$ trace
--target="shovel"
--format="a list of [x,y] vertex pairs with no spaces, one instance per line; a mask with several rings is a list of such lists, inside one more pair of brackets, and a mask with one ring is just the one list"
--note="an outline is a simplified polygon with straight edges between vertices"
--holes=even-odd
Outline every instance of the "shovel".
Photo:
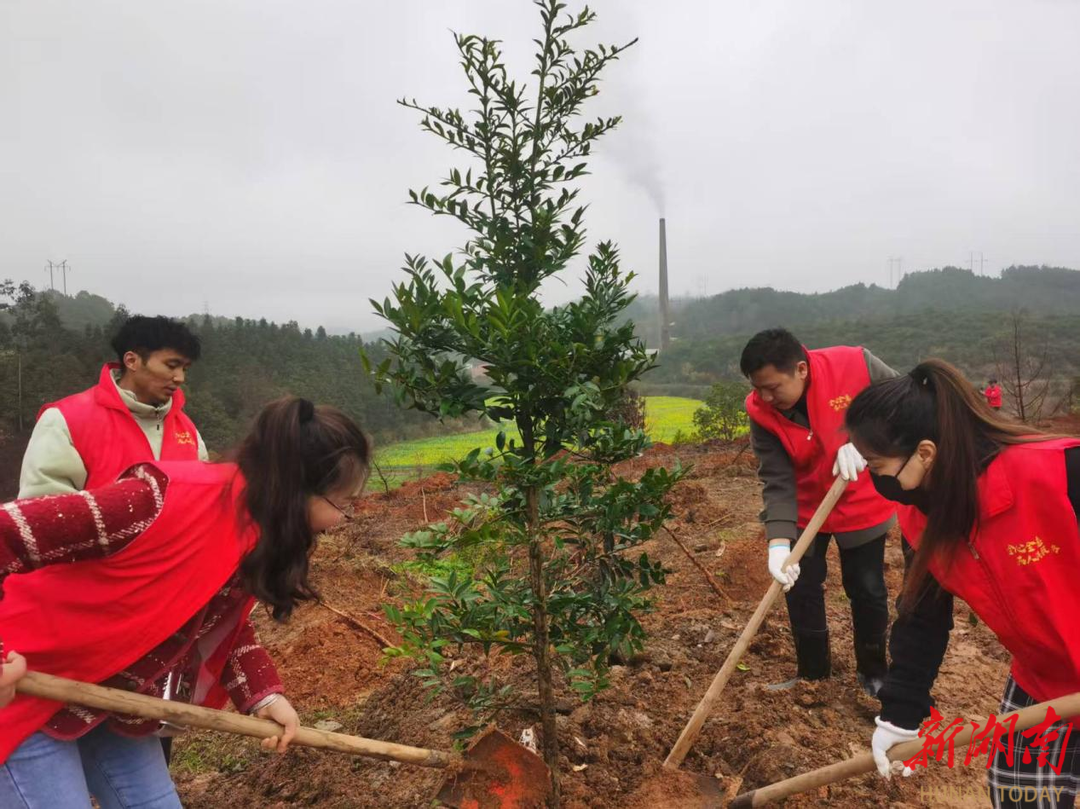
[[[293,744],[450,771],[437,796],[444,804],[462,809],[528,809],[542,805],[550,789],[549,772],[543,760],[496,729],[488,730],[463,756],[454,752],[428,749],[301,727],[293,739]],[[36,697],[181,725],[237,734],[262,739],[281,735],[283,728],[273,721],[148,696],[29,671],[17,685],[18,692]]]
[[[664,762],[664,767],[679,768],[745,651],[762,624],[767,613],[782,591],[782,585],[774,580],[707,691]],[[820,528],[845,490],[847,483],[842,477],[837,477],[782,566],[787,567],[798,562],[816,536]],[[702,783],[702,789],[709,789]]]
[[[857,775],[875,771],[876,767],[872,753],[866,753],[798,776],[738,795],[728,809],[747,809]],[[1006,724],[1015,716],[1017,720],[1014,731],[1026,730],[1040,723],[1046,718],[1048,708],[1052,707],[1064,720],[1080,715],[1080,693],[1074,693],[1003,715],[997,719],[999,723]],[[916,739],[895,745],[887,751],[890,761],[906,761],[919,754],[923,747],[924,739]],[[957,751],[969,742],[978,729],[969,725],[966,729],[956,735],[953,741],[953,746]]]

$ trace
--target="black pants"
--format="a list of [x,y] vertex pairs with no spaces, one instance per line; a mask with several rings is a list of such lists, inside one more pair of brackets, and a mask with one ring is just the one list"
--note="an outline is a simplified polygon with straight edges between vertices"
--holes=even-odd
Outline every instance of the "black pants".
[[[884,581],[883,564],[885,534],[857,547],[839,550],[842,583],[851,605],[854,630],[854,644],[857,671],[867,678],[884,678],[888,668],[886,656],[886,637],[888,625],[888,592]],[[823,587],[827,572],[826,554],[832,535],[818,535],[800,562],[800,576],[786,597],[798,661],[798,676],[807,679],[819,679],[831,675],[831,662]]]

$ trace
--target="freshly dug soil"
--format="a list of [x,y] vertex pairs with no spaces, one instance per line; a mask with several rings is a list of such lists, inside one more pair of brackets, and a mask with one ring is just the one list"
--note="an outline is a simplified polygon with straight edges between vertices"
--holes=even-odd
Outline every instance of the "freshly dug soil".
[[[694,464],[692,472],[672,493],[675,516],[669,527],[716,580],[723,599],[666,533],[644,548],[672,570],[666,586],[657,589],[657,610],[644,619],[650,640],[645,654],[612,671],[612,687],[586,705],[564,692],[557,722],[563,759],[564,805],[573,809],[608,807],[702,807],[691,773],[716,776],[729,797],[867,751],[878,706],[855,683],[850,611],[841,586],[835,549],[831,550],[826,599],[832,633],[834,677],[785,692],[766,692],[764,685],[793,677],[795,665],[785,607],[779,603],[770,614],[686,760],[681,773],[662,772],[661,763],[769,585],[765,547],[757,517],[761,502],[751,454],[738,448],[659,446],[620,470],[632,478],[654,465]],[[307,725],[327,720],[342,724],[340,731],[425,747],[450,748],[453,733],[469,724],[469,714],[447,694],[431,700],[404,661],[382,662],[379,641],[326,608],[308,604],[286,625],[276,625],[260,613],[256,618],[261,638],[278,663],[289,695]],[[282,756],[261,755],[250,741],[190,733],[177,740],[174,771],[185,806],[213,809],[301,806],[410,809],[431,806],[443,774],[437,771],[297,748]],[[316,581],[326,602],[393,642],[398,637],[382,616],[380,604],[401,600],[411,582],[391,567],[411,556],[396,543],[402,534],[441,518],[463,495],[449,475],[439,475],[392,492],[366,495],[355,523],[322,539],[314,561]],[[986,777],[981,767],[936,765],[912,778],[884,782],[874,773],[788,799],[788,807],[982,806],[974,796]],[[967,606],[959,605],[949,652],[934,691],[939,708],[948,719],[983,717],[996,710],[1008,668],[1008,656],[985,626],[970,624]],[[520,708],[500,717],[500,728],[516,739],[529,726],[539,734],[538,716],[525,698]],[[894,597],[900,586],[902,563],[898,537],[892,537],[886,554],[887,580]],[[502,660],[524,693],[534,692],[530,659]]]

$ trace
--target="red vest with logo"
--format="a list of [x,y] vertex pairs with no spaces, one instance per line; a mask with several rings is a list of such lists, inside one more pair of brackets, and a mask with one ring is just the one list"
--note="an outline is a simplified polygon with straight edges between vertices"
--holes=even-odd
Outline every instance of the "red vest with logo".
[[[120,396],[111,374],[120,365],[111,363],[103,366],[97,386],[42,407],[37,417],[50,407],[58,408],[65,419],[75,448],[81,457],[88,475],[84,488],[89,489],[113,483],[118,475],[137,463],[154,461],[153,452],[145,434]],[[195,425],[182,411],[185,399],[178,389],[173,395],[172,405],[162,424],[163,436],[160,461],[198,460],[198,440]]]
[[[966,544],[958,545],[950,561],[932,559],[929,570],[945,589],[966,601],[1013,655],[1012,674],[1017,683],[1039,702],[1080,691],[1080,529],[1068,494],[1064,449],[1080,445],[1080,439],[1062,439],[1007,447],[978,479],[979,519]],[[905,537],[917,548],[928,518],[916,508],[901,506],[898,513]]]
[[[748,415],[753,421],[779,438],[794,465],[797,487],[798,526],[806,526],[835,479],[832,472],[837,450],[849,440],[843,424],[846,411],[854,397],[871,383],[863,348],[845,346],[806,351],[810,372],[806,396],[810,429],[805,428],[787,418],[777,409],[762,401],[756,391],[748,395],[745,405]],[[850,532],[868,528],[885,523],[895,512],[895,505],[878,495],[867,473],[849,485],[821,529],[822,533]]]
[[[234,465],[181,462],[154,463],[169,478],[162,509],[157,519],[126,547],[111,557],[72,564],[54,564],[28,573],[8,576],[4,582],[4,597],[0,602],[0,633],[6,647],[23,653],[31,670],[92,683],[102,682],[141,658],[178,630],[222,588],[257,541],[257,530],[239,524],[236,507],[244,485]],[[0,711],[0,764],[30,735],[42,727],[62,705],[53,701],[18,694],[12,703]],[[222,671],[242,621],[228,631],[202,665],[205,673],[216,681]],[[224,702],[217,688],[201,702],[219,707]]]

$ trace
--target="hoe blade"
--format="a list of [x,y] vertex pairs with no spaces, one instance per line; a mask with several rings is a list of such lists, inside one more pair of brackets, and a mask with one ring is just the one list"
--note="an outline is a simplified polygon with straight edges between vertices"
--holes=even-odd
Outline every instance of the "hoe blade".
[[533,809],[543,806],[550,791],[550,773],[542,759],[501,732],[493,728],[484,733],[466,753],[460,770],[447,776],[437,796],[443,804],[458,809]]

